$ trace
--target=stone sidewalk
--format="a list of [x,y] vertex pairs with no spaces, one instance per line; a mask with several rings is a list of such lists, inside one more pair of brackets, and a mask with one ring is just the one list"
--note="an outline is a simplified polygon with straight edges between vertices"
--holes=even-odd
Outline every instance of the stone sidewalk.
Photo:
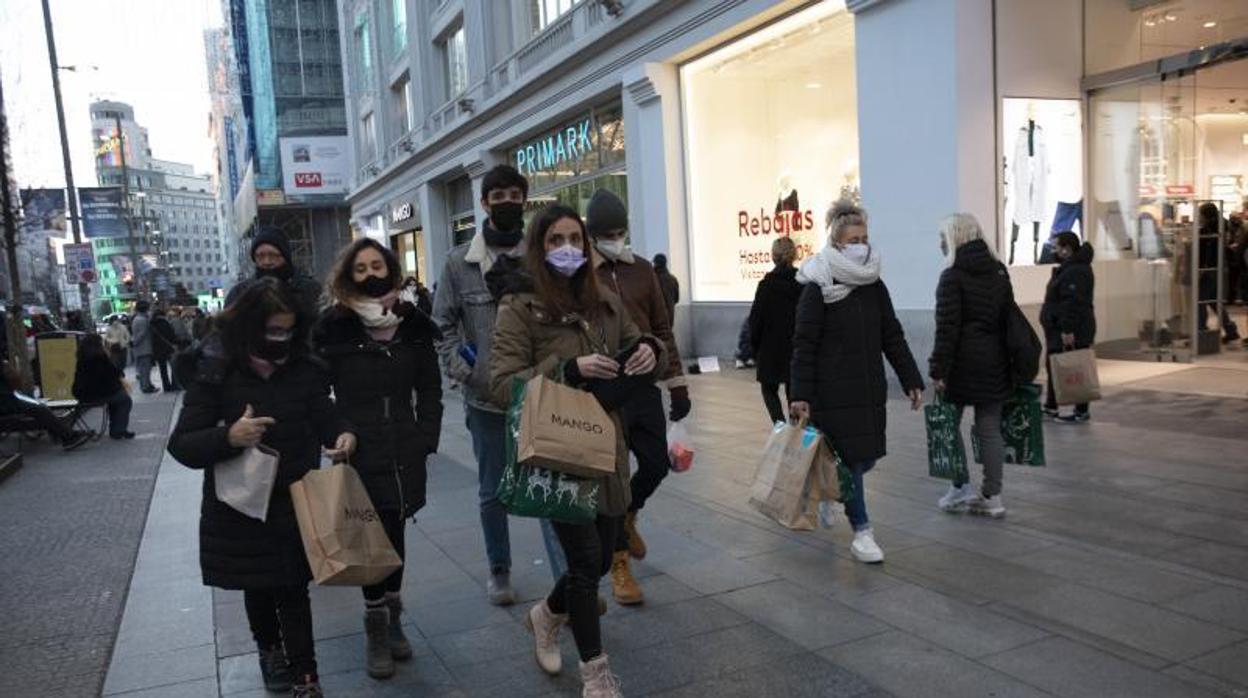
[[[604,620],[604,642],[628,695],[749,696],[1248,696],[1248,476],[1244,402],[1112,389],[1088,426],[1048,426],[1048,468],[1007,467],[1004,522],[949,516],[934,507],[946,484],[927,478],[922,420],[899,401],[890,405],[890,455],[867,478],[869,510],[888,561],[867,567],[848,557],[849,526],[839,517],[833,529],[800,534],[782,530],[747,507],[747,492],[768,424],[749,374],[732,372],[691,378],[695,409],[689,425],[699,452],[692,472],[670,476],[641,519],[651,556],[636,567],[648,599],[639,610],[613,606]],[[362,604],[355,588],[316,588],[313,593],[320,671],[329,696],[444,695],[577,695],[574,670],[550,680],[533,664],[530,642],[518,620],[529,602],[544,595],[551,582],[536,522],[513,519],[514,582],[525,603],[504,611],[484,602],[485,561],[476,508],[476,478],[463,418],[453,393],[448,395],[442,453],[431,463],[430,504],[408,530],[408,567],[404,593],[416,656],[386,682],[371,681],[363,671]],[[239,594],[201,588],[195,553],[200,475],[164,459],[104,694],[131,696],[264,696]],[[564,637],[565,667],[575,667],[571,637]]]

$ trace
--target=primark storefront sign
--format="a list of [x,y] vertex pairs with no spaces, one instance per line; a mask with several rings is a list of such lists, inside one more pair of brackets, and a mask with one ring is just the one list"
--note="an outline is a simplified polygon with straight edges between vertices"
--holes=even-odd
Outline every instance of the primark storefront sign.
[[548,129],[507,149],[511,165],[530,180],[530,199],[536,194],[551,194],[572,184],[615,172],[622,172],[624,168],[625,150],[622,110],[619,102],[589,109],[581,116]]
[[530,176],[540,173],[555,171],[564,166],[576,163],[595,152],[596,142],[594,124],[592,116],[587,117],[531,141],[517,148],[514,154],[515,167],[522,174]]

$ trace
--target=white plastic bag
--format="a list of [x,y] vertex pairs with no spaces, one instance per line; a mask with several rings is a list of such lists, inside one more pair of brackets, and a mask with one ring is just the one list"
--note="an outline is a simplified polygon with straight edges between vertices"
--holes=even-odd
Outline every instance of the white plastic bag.
[[672,470],[677,473],[688,471],[693,465],[695,450],[686,428],[682,422],[674,422],[667,431],[668,453]]
[[215,464],[212,468],[217,499],[247,516],[264,521],[267,516],[267,512],[278,469],[279,452],[262,445],[245,449],[238,457]]

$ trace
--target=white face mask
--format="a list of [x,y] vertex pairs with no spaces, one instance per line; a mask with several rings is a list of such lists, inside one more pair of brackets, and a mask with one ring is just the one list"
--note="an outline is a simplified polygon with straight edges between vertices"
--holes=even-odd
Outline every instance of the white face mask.
[[860,266],[864,266],[870,257],[871,249],[869,244],[855,243],[847,245],[841,249],[841,253],[850,261]]
[[628,248],[628,244],[626,239],[622,237],[614,240],[598,239],[595,244],[598,250],[609,259],[613,261],[617,260]]

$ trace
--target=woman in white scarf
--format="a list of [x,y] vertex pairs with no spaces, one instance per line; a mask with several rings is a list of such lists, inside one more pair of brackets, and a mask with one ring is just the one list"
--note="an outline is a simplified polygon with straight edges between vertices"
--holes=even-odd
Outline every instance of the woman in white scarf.
[[822,432],[853,475],[853,494],[845,503],[846,514],[855,533],[850,551],[857,560],[868,563],[883,562],[883,552],[874,538],[864,501],[863,476],[886,452],[885,438],[887,387],[882,358],[887,358],[916,411],[922,405],[924,385],[884,284],[880,279],[881,255],[869,245],[866,212],[848,201],[839,201],[828,212],[829,245],[802,265],[796,279],[806,285],[799,302],[794,336],[790,391],[792,415],[809,421]]

